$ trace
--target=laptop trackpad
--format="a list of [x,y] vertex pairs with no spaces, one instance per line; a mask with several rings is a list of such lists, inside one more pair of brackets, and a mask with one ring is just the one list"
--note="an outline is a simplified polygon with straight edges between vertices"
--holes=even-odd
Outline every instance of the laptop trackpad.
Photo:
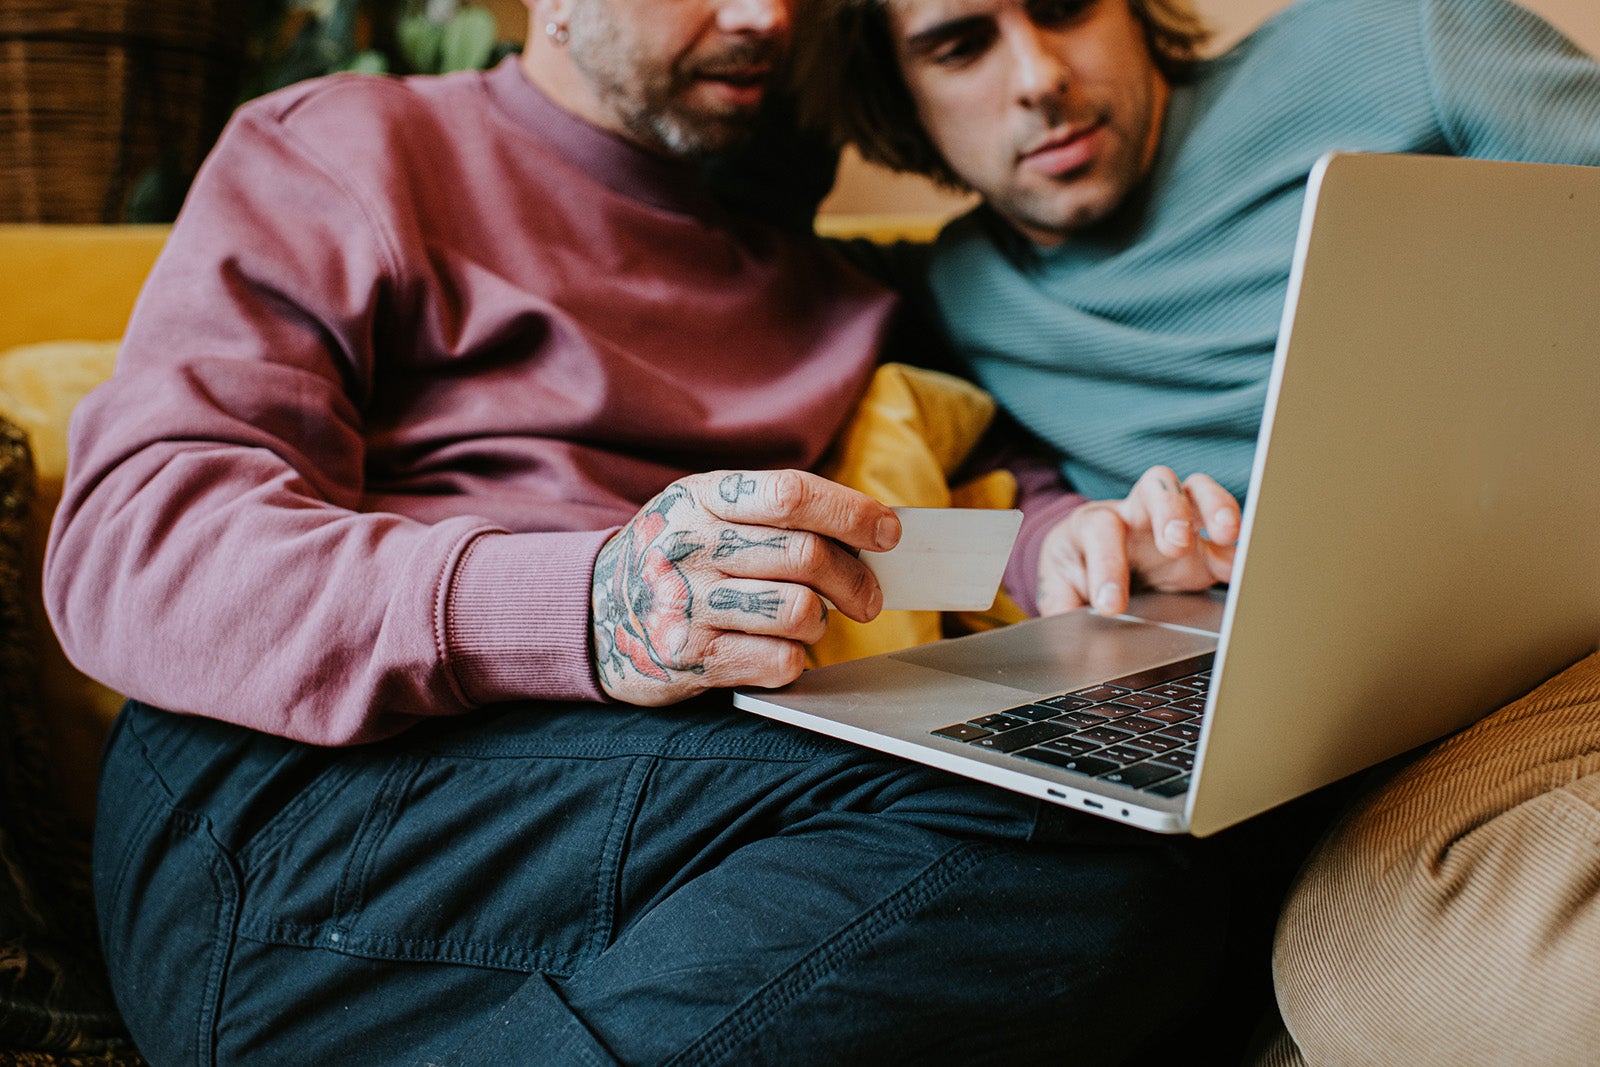
[[1217,642],[1213,636],[1124,618],[1109,618],[1083,610],[1032,620],[988,632],[920,646],[891,654],[890,658],[955,675],[996,683],[1042,696],[1066,692],[1146,668],[1214,650]]

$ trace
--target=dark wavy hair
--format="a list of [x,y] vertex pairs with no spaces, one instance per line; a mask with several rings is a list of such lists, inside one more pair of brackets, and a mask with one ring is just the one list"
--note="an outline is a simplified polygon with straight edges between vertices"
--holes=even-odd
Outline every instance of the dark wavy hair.
[[[798,20],[796,87],[805,125],[829,132],[837,145],[854,145],[864,159],[897,171],[917,173],[955,190],[966,187],[925,133],[900,72],[887,14],[888,0],[812,0],[807,16]],[[1181,81],[1197,59],[1211,32],[1189,0],[1125,0],[1139,24],[1158,67],[1171,81]]]

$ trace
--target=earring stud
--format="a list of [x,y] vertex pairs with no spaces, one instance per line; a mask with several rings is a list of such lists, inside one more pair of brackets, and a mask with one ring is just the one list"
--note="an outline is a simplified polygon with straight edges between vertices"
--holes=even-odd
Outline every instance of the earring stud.
[[565,46],[570,39],[570,34],[565,22],[551,21],[544,26],[544,31],[556,46]]

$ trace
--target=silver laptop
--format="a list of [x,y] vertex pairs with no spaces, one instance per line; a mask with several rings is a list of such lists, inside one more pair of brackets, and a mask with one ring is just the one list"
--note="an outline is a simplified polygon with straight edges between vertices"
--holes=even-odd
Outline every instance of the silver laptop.
[[1080,611],[808,672],[784,690],[737,692],[738,707],[1077,809],[1159,831],[1206,835],[1474,722],[1600,646],[1600,169],[1410,156],[1331,154],[1312,171],[1245,512],[1234,580],[1225,595],[1140,595],[1121,618]]

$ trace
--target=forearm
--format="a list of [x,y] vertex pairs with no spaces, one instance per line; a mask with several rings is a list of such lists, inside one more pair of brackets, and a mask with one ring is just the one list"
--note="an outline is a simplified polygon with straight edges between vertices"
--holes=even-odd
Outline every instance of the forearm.
[[[221,432],[216,413],[186,420],[187,431],[137,403],[145,390],[121,382],[87,401],[74,430],[74,470],[52,532],[46,575],[47,604],[64,647],[77,665],[120,692],[172,710],[205,715],[318,744],[354,743],[392,734],[423,717],[459,713],[482,702],[521,698],[598,699],[587,655],[587,591],[590,570],[604,533],[504,534],[481,519],[462,517],[428,525],[391,514],[363,514],[327,468],[309,476],[282,457],[292,449]],[[171,402],[178,385],[168,380],[163,391]],[[204,407],[178,403],[173,408],[193,412]]]

